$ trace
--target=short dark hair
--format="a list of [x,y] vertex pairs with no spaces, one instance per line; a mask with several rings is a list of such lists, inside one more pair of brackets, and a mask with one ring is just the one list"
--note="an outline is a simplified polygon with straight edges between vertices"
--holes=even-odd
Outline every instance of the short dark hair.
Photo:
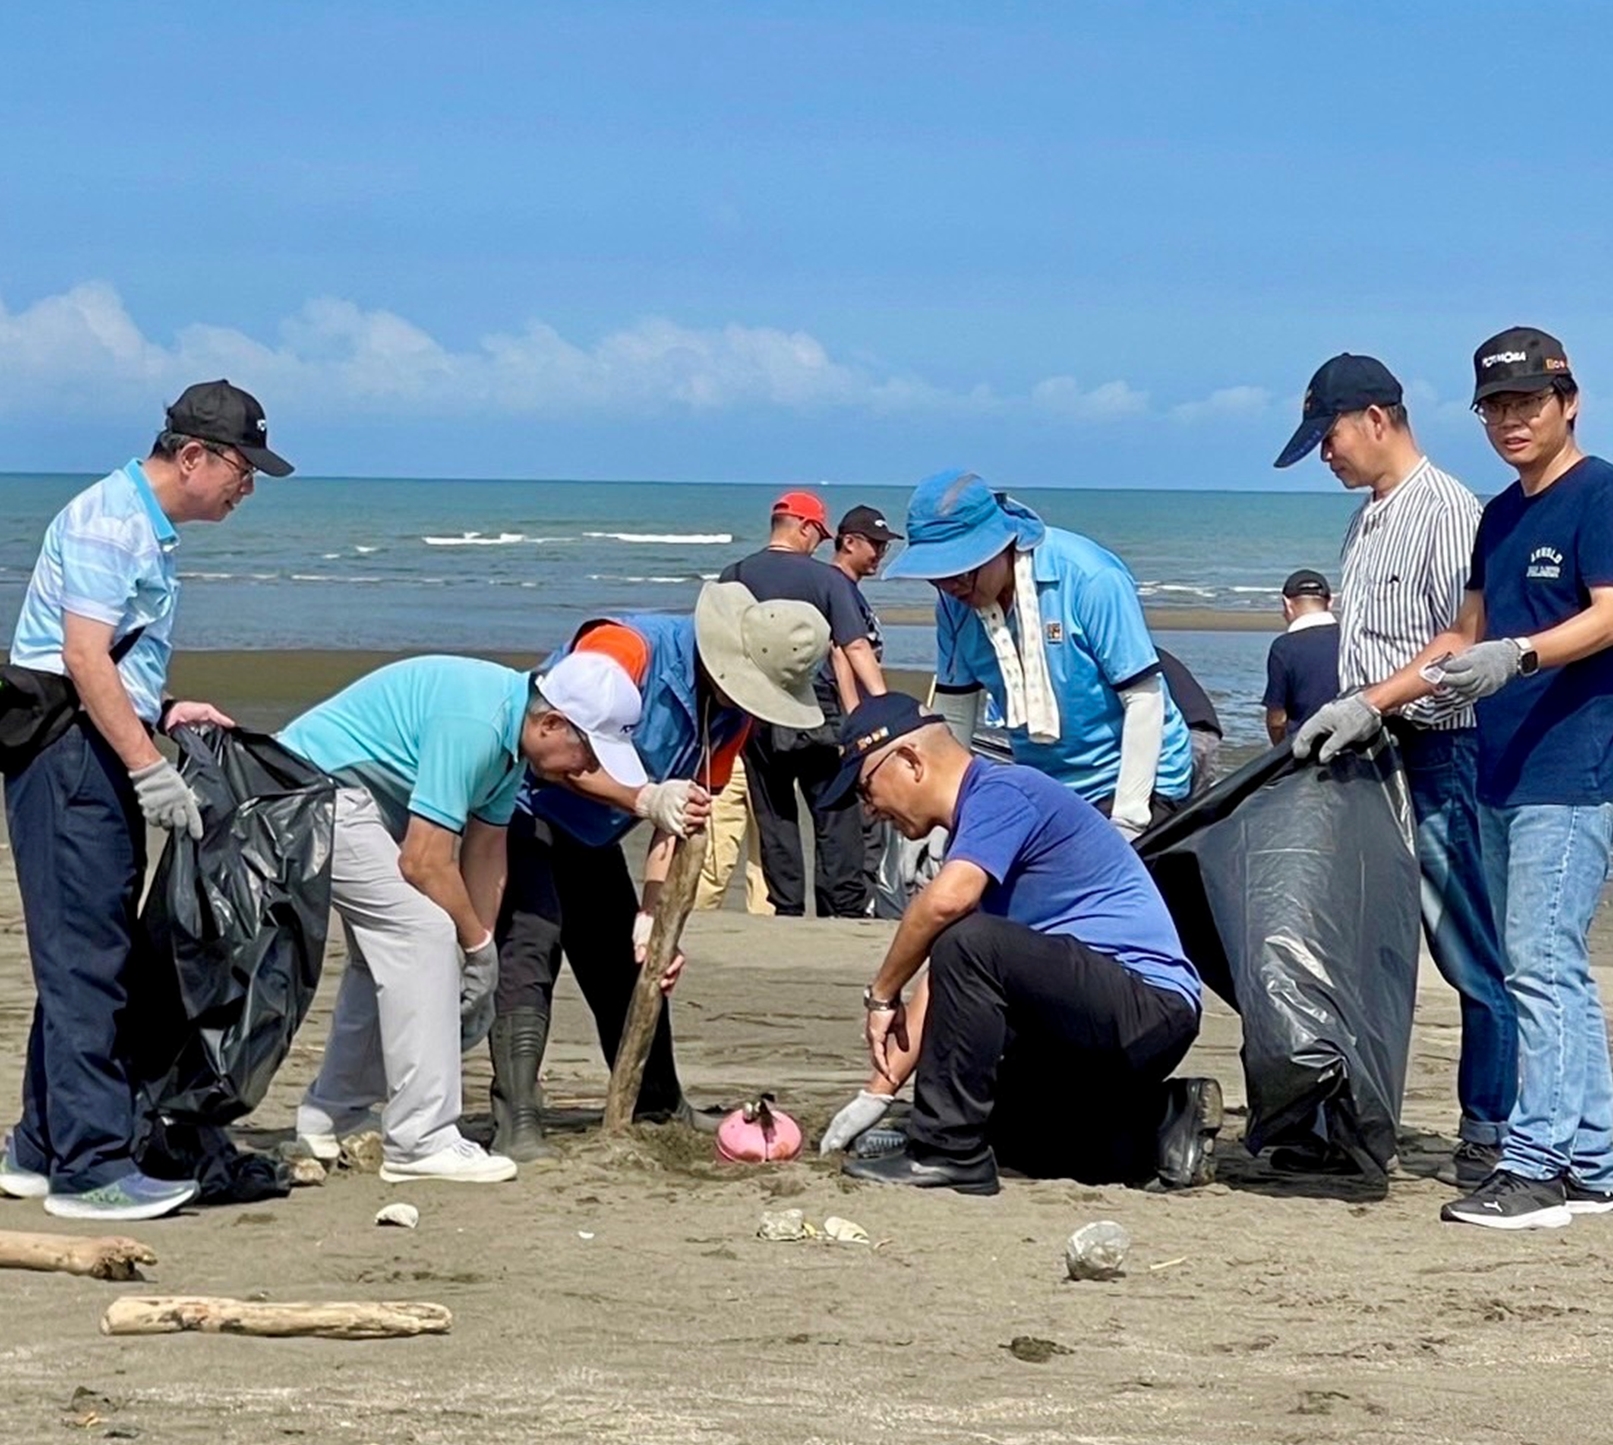
[[170,429],[165,429],[156,436],[150,455],[154,457],[161,457],[171,460],[188,444],[199,439]]
[[1385,406],[1380,407],[1392,428],[1398,430],[1406,430],[1409,426],[1409,418],[1407,409],[1403,402]]

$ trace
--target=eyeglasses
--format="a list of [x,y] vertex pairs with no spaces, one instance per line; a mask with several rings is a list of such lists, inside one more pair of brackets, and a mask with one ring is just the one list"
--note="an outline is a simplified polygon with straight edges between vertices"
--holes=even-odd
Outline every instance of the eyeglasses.
[[1541,412],[1550,398],[1557,393],[1552,387],[1536,392],[1498,396],[1484,399],[1477,403],[1474,409],[1486,426],[1496,426],[1512,421],[1528,422]]
[[856,785],[856,791],[859,798],[866,804],[872,804],[869,789],[875,775],[900,749],[894,749],[878,762],[865,776],[860,777]]
[[974,591],[980,568],[977,567],[966,572],[949,577],[932,579],[932,585],[939,590],[955,598],[967,597]]
[[204,450],[226,462],[235,471],[238,481],[243,485],[249,485],[255,481],[256,469],[242,458],[232,454],[229,449],[218,445],[201,442]]

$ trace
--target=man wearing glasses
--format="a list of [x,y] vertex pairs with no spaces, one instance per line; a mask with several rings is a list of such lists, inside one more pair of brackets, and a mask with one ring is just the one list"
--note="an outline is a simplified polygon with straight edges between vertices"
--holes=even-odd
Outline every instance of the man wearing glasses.
[[74,498],[50,524],[18,617],[11,649],[12,665],[69,681],[79,707],[63,731],[11,768],[4,779],[7,814],[37,995],[24,1078],[22,1115],[0,1163],[0,1193],[43,1198],[46,1211],[62,1217],[136,1221],[168,1214],[195,1195],[196,1184],[152,1179],[137,1169],[131,1154],[134,1120],[127,1065],[116,1039],[136,937],[135,916],[145,875],[147,826],[202,833],[198,802],[175,768],[154,746],[154,734],[185,723],[231,721],[207,704],[164,699],[178,594],[178,526],[226,519],[254,490],[255,472],[286,477],[293,468],[268,448],[267,422],[256,398],[222,380],[188,387],[171,407],[148,458],[132,460]]
[[[1345,692],[1363,688],[1407,665],[1437,635],[1453,627],[1462,605],[1481,508],[1471,491],[1429,462],[1414,437],[1400,384],[1380,360],[1346,353],[1326,361],[1307,386],[1300,425],[1274,465],[1287,468],[1320,446],[1321,459],[1345,488],[1365,494],[1344,535],[1337,635],[1337,683]],[[1459,995],[1462,1033],[1456,1086],[1460,1110],[1458,1141],[1446,1180],[1466,1190],[1480,1185],[1496,1166],[1517,1089],[1517,1022],[1506,982],[1482,859],[1477,798],[1479,741],[1472,704],[1447,691],[1404,706],[1392,722],[1416,818],[1416,844],[1422,875],[1422,912],[1429,950],[1441,974]],[[1348,1167],[1342,1149],[1278,1151],[1278,1166],[1335,1171]],[[1299,756],[1308,754],[1314,733],[1304,729],[1308,714],[1296,729]]]
[[1036,514],[967,471],[945,471],[920,481],[907,507],[908,545],[885,575],[928,579],[937,590],[937,706],[966,747],[978,723],[983,693],[989,690],[1007,724],[1014,761],[1045,772],[1097,807],[1129,841],[1182,802],[1190,791],[1193,762],[1188,728],[1164,681],[1131,574],[1119,559],[1084,536],[1046,526]]
[[1516,481],[1486,506],[1479,524],[1464,600],[1454,623],[1391,676],[1322,710],[1308,725],[1308,743],[1326,737],[1320,758],[1373,736],[1385,715],[1434,694],[1477,705],[1479,826],[1484,868],[1518,1027],[1519,1080],[1497,1169],[1470,1194],[1443,1207],[1442,1219],[1500,1229],[1562,1227],[1578,1213],[1613,1212],[1613,1084],[1602,1005],[1589,966],[1587,935],[1606,878],[1613,826],[1613,466],[1581,452],[1574,437],[1580,394],[1561,342],[1534,328],[1514,328],[1489,339],[1476,351],[1474,404],[1493,449],[1516,473]]
[[868,894],[864,873],[861,816],[853,801],[827,808],[820,797],[839,766],[835,742],[839,720],[856,707],[860,697],[884,693],[883,675],[868,636],[857,589],[842,571],[817,561],[812,553],[832,536],[823,502],[811,493],[796,491],[781,495],[772,508],[768,546],[724,569],[720,581],[744,583],[758,602],[793,600],[814,606],[829,624],[832,648],[814,687],[825,723],[813,730],[765,727],[755,729],[745,747],[745,774],[758,829],[762,867],[772,908],[780,917],[805,915],[806,881],[796,789],[798,785],[811,813],[814,831],[815,899],[818,917],[860,917],[865,915]]

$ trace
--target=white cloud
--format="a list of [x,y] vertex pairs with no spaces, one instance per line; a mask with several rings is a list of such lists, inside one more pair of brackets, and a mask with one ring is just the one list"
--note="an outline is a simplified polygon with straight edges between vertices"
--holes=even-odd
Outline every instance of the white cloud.
[[1265,411],[1272,401],[1271,393],[1265,388],[1249,385],[1238,385],[1215,390],[1205,399],[1178,404],[1171,409],[1171,417],[1179,422],[1192,423],[1208,420],[1229,419],[1255,416]]
[[1147,412],[1148,393],[1134,388],[1124,381],[1114,380],[1084,391],[1074,377],[1061,375],[1044,379],[1031,389],[1031,402],[1037,409],[1054,418],[1079,421],[1105,420],[1138,416]]

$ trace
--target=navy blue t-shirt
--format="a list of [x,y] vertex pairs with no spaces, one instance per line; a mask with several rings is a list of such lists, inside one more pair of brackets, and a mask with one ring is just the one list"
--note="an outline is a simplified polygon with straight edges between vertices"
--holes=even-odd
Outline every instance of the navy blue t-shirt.
[[[1477,533],[1468,588],[1483,593],[1487,639],[1535,636],[1568,620],[1589,606],[1591,587],[1613,585],[1613,465],[1588,456],[1534,498],[1515,483],[1485,506]],[[1613,801],[1613,648],[1568,665],[1517,678],[1477,706],[1480,802],[1499,807],[1539,804],[1591,805]]]
[[1089,948],[1113,958],[1150,985],[1177,993],[1198,1009],[1201,997],[1200,977],[1185,956],[1171,916],[1138,855],[1108,820],[1072,791],[1034,768],[975,759],[967,770],[960,791],[945,859],[973,862],[991,878],[980,903],[981,911],[1022,924],[1038,932],[1073,936]]
[[1263,701],[1267,709],[1284,711],[1287,717],[1286,732],[1291,737],[1307,719],[1339,693],[1338,659],[1340,630],[1336,623],[1323,623],[1288,632],[1274,639],[1268,654],[1268,679]]

